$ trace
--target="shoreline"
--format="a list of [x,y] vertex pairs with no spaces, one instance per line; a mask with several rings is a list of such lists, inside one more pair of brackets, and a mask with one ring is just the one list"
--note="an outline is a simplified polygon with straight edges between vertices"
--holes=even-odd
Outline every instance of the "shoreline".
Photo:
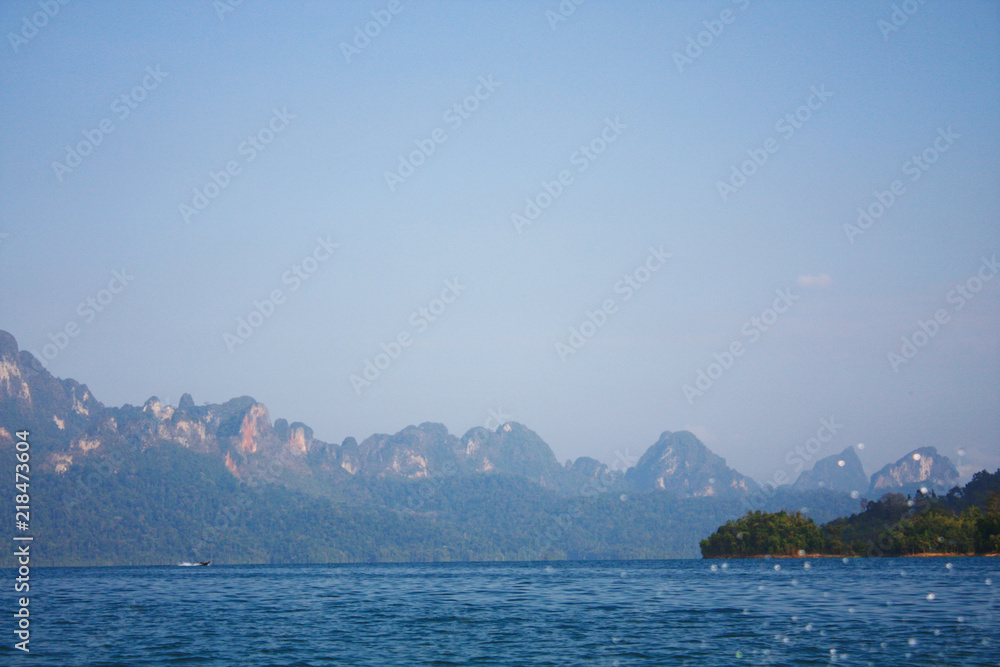
[[702,560],[755,559],[808,559],[831,558],[858,558],[869,559],[892,558],[928,558],[932,557],[951,558],[978,557],[1000,557],[1000,553],[966,553],[944,552],[924,552],[922,553],[893,555],[889,556],[879,556],[811,553],[802,555],[771,555],[767,554],[759,555],[724,555],[707,557],[703,555]]

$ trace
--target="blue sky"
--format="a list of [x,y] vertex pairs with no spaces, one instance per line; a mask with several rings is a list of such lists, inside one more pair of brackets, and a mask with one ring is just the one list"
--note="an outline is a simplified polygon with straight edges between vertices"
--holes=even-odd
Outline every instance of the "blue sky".
[[[226,12],[204,2],[68,3],[48,17],[37,1],[0,4],[0,119],[0,326],[42,357],[55,375],[83,380],[105,404],[141,403],[154,394],[173,403],[186,391],[200,404],[248,393],[268,405],[272,416],[307,422],[328,442],[439,420],[459,434],[498,415],[533,427],[562,459],[586,455],[613,462],[617,450],[639,455],[665,430],[691,429],[734,467],[763,481],[788,468],[786,454],[815,434],[825,417],[843,425],[818,457],[858,444],[868,472],[918,446],[936,446],[968,471],[1000,465],[999,287],[991,260],[998,251],[1000,148],[1000,2],[911,3],[893,26],[893,3],[583,3],[558,23],[559,2],[271,3],[247,0]],[[514,223],[530,200],[545,206],[529,225]],[[860,207],[878,215],[866,229],[851,231]],[[374,37],[345,49],[365,27]]]

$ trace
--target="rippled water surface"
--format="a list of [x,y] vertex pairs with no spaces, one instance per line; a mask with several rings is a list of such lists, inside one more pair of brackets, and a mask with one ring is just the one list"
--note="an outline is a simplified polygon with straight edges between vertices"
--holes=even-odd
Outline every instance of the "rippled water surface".
[[93,568],[52,568],[32,571],[32,654],[15,651],[11,620],[0,653],[0,665],[248,665],[684,665],[1000,665],[1000,560],[987,558],[909,559],[566,562],[557,563]]

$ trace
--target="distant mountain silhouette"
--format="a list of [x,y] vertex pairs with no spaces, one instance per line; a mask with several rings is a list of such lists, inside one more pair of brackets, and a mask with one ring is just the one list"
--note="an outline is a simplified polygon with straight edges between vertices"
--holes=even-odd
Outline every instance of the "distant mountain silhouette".
[[869,493],[877,497],[889,492],[913,492],[923,487],[939,492],[948,491],[958,482],[959,475],[953,463],[945,456],[938,453],[934,447],[923,447],[914,450],[894,462],[885,466],[871,477]]
[[818,460],[811,470],[803,471],[793,485],[795,490],[813,490],[819,488],[849,493],[854,492],[861,494],[867,493],[869,485],[869,479],[853,446],[849,446],[839,453]]
[[757,483],[727,466],[725,460],[711,451],[693,433],[682,431],[673,433],[665,431],[656,443],[648,449],[635,466],[626,473],[626,480],[632,488],[642,491],[658,489],[666,490],[681,496],[695,497],[740,495],[759,489]]
[[[55,378],[8,333],[0,330],[0,464],[13,466],[15,432],[31,431],[31,471],[42,501],[34,507],[47,545],[41,562],[52,564],[148,563],[212,559],[216,562],[325,562],[345,560],[599,558],[696,556],[698,541],[724,520],[738,516],[749,505],[759,509],[806,508],[824,521],[851,512],[857,503],[841,492],[860,463],[845,449],[843,467],[822,460],[792,488],[752,499],[758,483],[734,470],[690,432],[666,432],[626,471],[584,456],[560,466],[547,442],[526,426],[510,421],[492,429],[475,427],[456,437],[443,424],[423,423],[392,434],[373,434],[359,442],[351,436],[339,444],[319,440],[307,424],[272,418],[266,406],[247,395],[218,404],[198,404],[186,393],[174,407],[153,396],[140,406],[106,407],[76,380]],[[906,457],[872,477],[872,488],[895,490],[913,482],[943,484],[954,477],[954,466],[931,450],[919,450],[921,461]]]

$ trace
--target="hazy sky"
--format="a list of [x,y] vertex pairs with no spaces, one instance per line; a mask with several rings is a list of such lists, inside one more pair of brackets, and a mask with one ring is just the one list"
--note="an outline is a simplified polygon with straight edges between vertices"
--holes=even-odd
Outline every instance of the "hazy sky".
[[0,326],[45,360],[54,374],[84,381],[105,404],[142,403],[153,394],[174,404],[188,391],[198,404],[249,394],[267,405],[272,416],[302,421],[331,443],[436,420],[458,435],[497,416],[528,424],[564,459],[586,454],[611,463],[619,450],[638,456],[665,430],[691,429],[734,467],[763,481],[791,468],[785,457],[832,418],[837,432],[816,457],[859,443],[868,473],[916,447],[932,445],[969,470],[1000,465],[1000,279],[996,279],[1000,201],[1000,2],[570,2],[241,2],[47,2],[8,0],[0,4],[0,170]]

